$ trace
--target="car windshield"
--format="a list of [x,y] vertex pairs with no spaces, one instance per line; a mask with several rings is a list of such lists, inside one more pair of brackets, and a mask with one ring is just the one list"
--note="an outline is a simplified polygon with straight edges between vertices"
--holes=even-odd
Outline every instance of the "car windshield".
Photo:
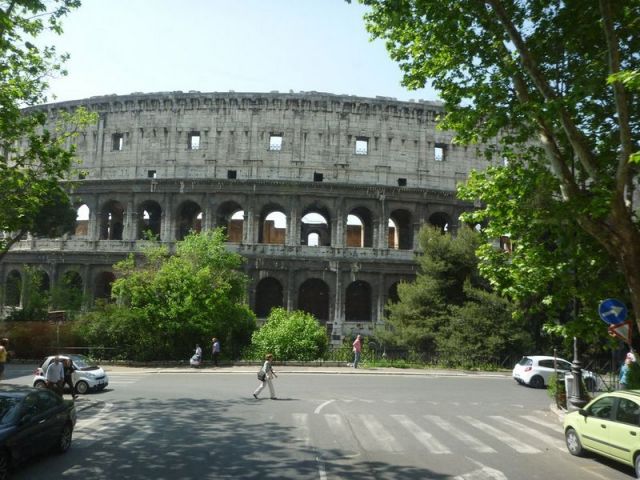
[[82,355],[72,355],[68,356],[70,357],[75,365],[80,369],[90,367],[89,360],[88,358]]
[[17,416],[20,409],[21,399],[20,397],[12,396],[0,396],[0,424],[6,424],[11,423],[16,416]]

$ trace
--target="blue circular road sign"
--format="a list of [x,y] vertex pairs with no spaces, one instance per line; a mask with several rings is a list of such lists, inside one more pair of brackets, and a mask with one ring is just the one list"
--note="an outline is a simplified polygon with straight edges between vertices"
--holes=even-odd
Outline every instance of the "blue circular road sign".
[[628,312],[627,308],[624,303],[616,299],[610,299],[603,300],[599,305],[598,312],[603,321],[609,324],[614,325],[624,322],[627,316]]

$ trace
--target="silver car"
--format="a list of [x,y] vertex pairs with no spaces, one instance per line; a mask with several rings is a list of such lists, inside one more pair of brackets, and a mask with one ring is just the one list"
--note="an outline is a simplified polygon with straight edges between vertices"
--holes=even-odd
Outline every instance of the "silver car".
[[[72,354],[62,354],[57,356],[62,360],[71,359],[75,369],[72,375],[72,379],[75,391],[79,394],[84,394],[91,390],[98,391],[103,389],[108,386],[108,377],[105,371],[101,367],[90,364],[88,359],[82,355]],[[34,373],[33,386],[37,388],[44,388],[46,384],[45,374],[50,364],[56,356],[50,356],[45,358],[41,366]]]
[[[556,357],[554,362],[554,356],[524,356],[515,366],[512,372],[513,379],[519,383],[530,386],[534,388],[543,388],[547,386],[552,375],[556,374],[556,368],[559,375],[563,375],[571,371],[571,363],[566,360]],[[592,372],[583,369],[582,374],[587,390],[594,391],[598,386],[597,376]]]

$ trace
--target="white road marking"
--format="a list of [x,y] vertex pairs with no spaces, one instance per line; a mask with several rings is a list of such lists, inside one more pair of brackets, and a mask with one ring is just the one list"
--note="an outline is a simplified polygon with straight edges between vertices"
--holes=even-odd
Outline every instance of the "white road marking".
[[371,440],[375,439],[376,443],[381,450],[392,452],[399,452],[401,449],[397,441],[376,418],[374,415],[364,414],[358,415],[367,430],[368,430],[372,437],[367,440]]
[[335,401],[335,399],[331,399],[331,400],[326,401],[320,405],[314,410],[314,414],[319,414],[322,409],[323,408],[327,405],[328,405]]
[[450,454],[451,452],[449,449],[437,440],[428,432],[423,429],[405,415],[390,415],[413,435],[422,445],[426,447],[429,452],[433,454]]
[[511,448],[520,453],[530,454],[541,453],[540,450],[525,443],[520,441],[511,435],[479,420],[469,416],[460,416],[460,418],[476,428],[506,444]]
[[471,472],[462,475],[456,476],[454,480],[508,480],[504,473],[498,470],[489,467],[469,458],[466,458],[470,461],[480,467],[480,468]]
[[327,480],[327,477],[324,462],[320,457],[316,457],[316,460],[318,464],[318,471],[320,480]]
[[496,451],[492,448],[471,435],[455,427],[450,423],[438,416],[432,415],[425,415],[424,417],[436,425],[443,430],[457,438],[470,448],[481,453],[495,453]]
[[553,437],[523,424],[501,416],[491,416],[491,418],[506,425],[537,439],[554,447],[559,450],[564,451],[565,449],[564,441],[561,441],[558,437]]
[[298,437],[295,439],[303,442],[305,447],[309,447],[310,443],[310,431],[308,421],[308,414],[304,413],[294,413],[293,417]]
[[544,420],[534,416],[530,415],[521,415],[520,417],[529,421],[548,428],[560,433],[564,432],[563,431],[562,425],[558,423],[548,422]]

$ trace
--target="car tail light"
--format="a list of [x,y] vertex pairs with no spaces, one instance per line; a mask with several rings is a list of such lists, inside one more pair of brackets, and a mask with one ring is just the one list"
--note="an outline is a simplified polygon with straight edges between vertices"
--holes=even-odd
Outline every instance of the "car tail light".
[[528,366],[524,368],[524,371],[527,372],[532,370],[532,367],[530,366]]

